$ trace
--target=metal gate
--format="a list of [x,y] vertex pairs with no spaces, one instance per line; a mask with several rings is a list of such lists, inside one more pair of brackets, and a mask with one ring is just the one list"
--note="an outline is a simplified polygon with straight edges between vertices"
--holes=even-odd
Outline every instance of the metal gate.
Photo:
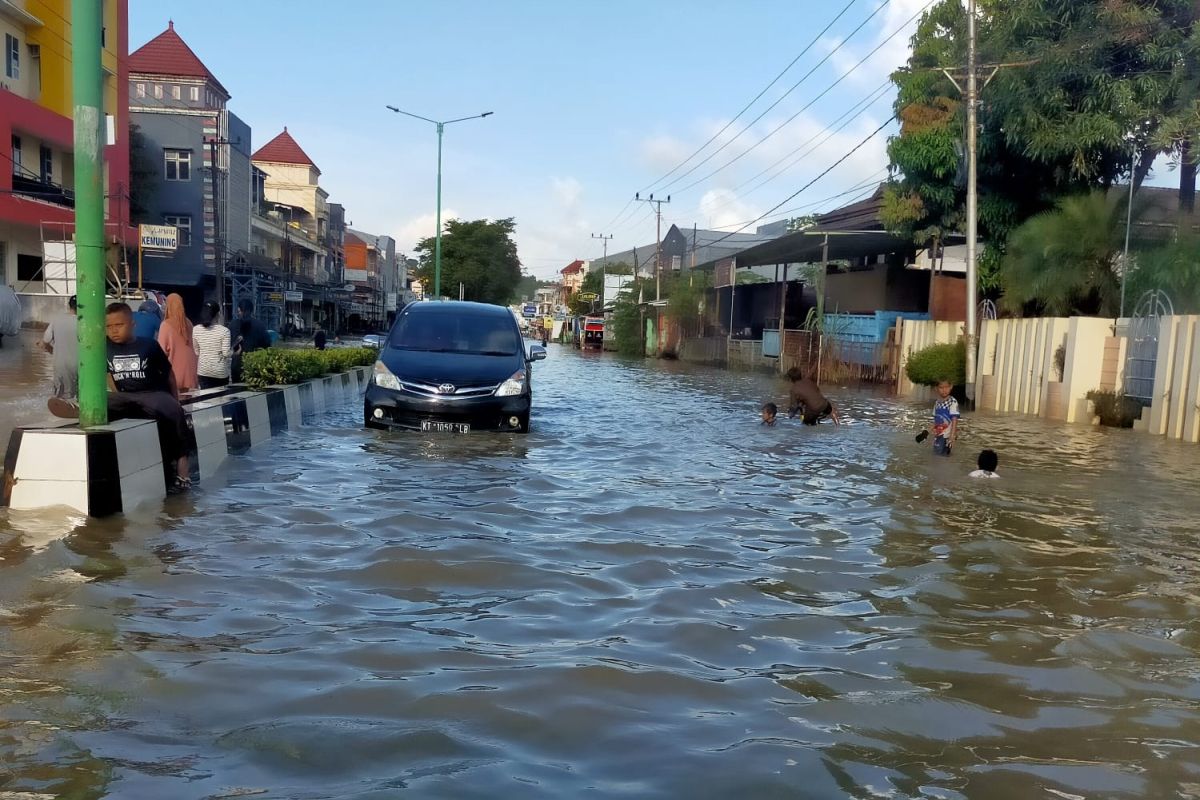
[[1147,406],[1152,404],[1161,317],[1173,315],[1173,306],[1168,296],[1160,290],[1151,290],[1142,295],[1136,306],[1129,325],[1124,384],[1124,395]]

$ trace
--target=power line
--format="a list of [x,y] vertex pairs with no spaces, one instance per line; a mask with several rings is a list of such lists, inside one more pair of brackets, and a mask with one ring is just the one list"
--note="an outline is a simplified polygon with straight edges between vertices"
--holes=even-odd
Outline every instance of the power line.
[[[701,167],[748,131],[797,88],[801,85],[840,50],[889,4],[890,0],[885,0],[876,9],[808,71],[803,77],[778,99],[764,110],[753,120],[734,136],[704,158],[660,188],[664,189],[669,188]],[[804,108],[806,109],[831,90],[832,86],[819,95]],[[892,34],[880,46],[890,40],[896,34]],[[930,0],[926,7],[932,4],[935,0]],[[750,149],[758,146],[764,139]],[[841,78],[835,83],[840,82]]]
[[[787,119],[768,133],[756,143],[691,186],[709,179],[738,161],[763,144],[807,110],[819,100],[831,91],[872,57],[932,5],[935,0],[930,0],[904,23],[876,46],[869,53],[846,72],[839,77],[817,96]],[[677,180],[685,176],[681,175]]]
[[750,225],[760,221],[780,208],[810,187],[864,146],[896,119],[893,115],[870,134],[818,175],[791,195],[758,217],[746,223],[736,230],[729,233],[709,244],[715,244],[728,238],[740,232]]
[[[850,8],[858,0],[850,0],[842,9],[809,44],[748,103],[718,131],[694,152],[665,174],[641,190],[646,191],[655,187],[689,162],[722,134],[747,111],[799,61],[829,30]],[[797,87],[797,83],[772,105],[771,108]]]

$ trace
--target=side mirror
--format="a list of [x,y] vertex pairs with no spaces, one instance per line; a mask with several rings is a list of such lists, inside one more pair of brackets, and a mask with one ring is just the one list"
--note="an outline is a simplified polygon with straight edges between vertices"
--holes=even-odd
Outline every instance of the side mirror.
[[530,362],[543,360],[547,358],[547,350],[541,345],[534,344],[530,346],[529,358]]

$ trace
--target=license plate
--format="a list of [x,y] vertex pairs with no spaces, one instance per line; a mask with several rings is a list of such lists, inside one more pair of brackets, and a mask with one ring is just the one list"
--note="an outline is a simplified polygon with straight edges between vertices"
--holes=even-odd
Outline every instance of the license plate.
[[470,433],[470,425],[466,423],[438,422],[437,421],[425,420],[421,422],[421,431],[426,432],[437,432],[466,433]]

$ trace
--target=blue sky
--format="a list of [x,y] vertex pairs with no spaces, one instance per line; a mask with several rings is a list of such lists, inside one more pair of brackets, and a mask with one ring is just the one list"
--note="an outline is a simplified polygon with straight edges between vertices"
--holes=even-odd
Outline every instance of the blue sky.
[[[890,118],[893,92],[880,90],[890,70],[903,63],[913,25],[908,22],[927,0],[853,0],[748,0],[736,4],[709,0],[505,0],[345,0],[339,4],[320,0],[130,0],[130,48],[135,49],[166,28],[168,20],[232,94],[230,109],[252,126],[255,149],[285,126],[322,170],[322,184],[358,229],[394,236],[403,251],[434,230],[436,135],[434,126],[390,113],[387,103],[430,118],[448,119],[493,110],[494,116],[446,127],[443,177],[443,214],[465,218],[516,217],[518,250],[527,271],[546,278],[576,258],[598,258],[602,249],[591,233],[611,233],[610,252],[654,241],[654,219],[645,204],[628,204],[635,191],[672,195],[663,222],[732,229],[759,216],[798,190]],[[790,202],[766,220],[832,208],[862,196],[886,168],[885,139],[890,127]],[[715,134],[813,41],[812,46],[754,106],[702,153],[664,181],[658,180]],[[726,147],[686,177],[666,185],[724,143]],[[776,99],[780,103],[735,140],[734,136]],[[1169,184],[1173,175],[1160,169],[1158,182]]]

